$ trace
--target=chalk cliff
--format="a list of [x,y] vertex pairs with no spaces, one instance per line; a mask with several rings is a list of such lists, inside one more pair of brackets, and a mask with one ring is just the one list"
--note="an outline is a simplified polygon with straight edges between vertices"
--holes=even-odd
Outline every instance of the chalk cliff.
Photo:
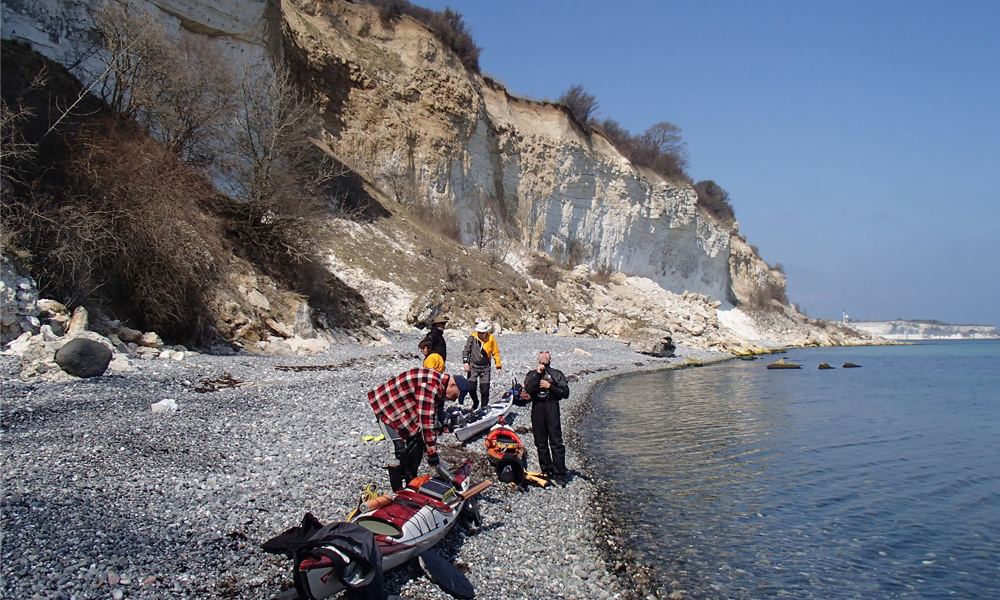
[[[487,207],[494,207],[529,247],[563,258],[652,279],[671,292],[695,291],[723,301],[739,300],[731,290],[756,287],[745,280],[767,272],[757,257],[745,254],[731,270],[731,229],[698,211],[694,189],[636,170],[602,136],[585,134],[561,105],[515,98],[499,84],[471,73],[423,26],[407,18],[391,29],[383,28],[371,8],[343,2],[237,0],[217,1],[150,0],[147,4],[180,30],[206,35],[232,55],[261,54],[283,40],[287,52],[308,65],[315,86],[329,108],[330,144],[350,165],[402,202],[425,198],[456,207],[466,241],[474,241],[477,216]],[[86,38],[88,2],[31,0],[3,3],[4,37],[28,40],[44,54],[66,64],[79,55]]]
[[[406,17],[391,27],[384,26],[373,8],[338,0],[148,0],[141,5],[159,15],[180,36],[199,36],[236,65],[280,54],[297,66],[295,72],[314,92],[324,112],[324,142],[335,156],[370,184],[381,195],[405,208],[423,204],[446,209],[456,216],[464,244],[480,243],[489,228],[499,228],[530,250],[542,251],[567,266],[648,280],[683,301],[697,303],[697,315],[720,306],[788,313],[784,277],[761,260],[738,232],[738,225],[719,222],[699,207],[696,194],[688,183],[668,181],[632,166],[602,135],[586,131],[561,104],[515,97],[499,83],[472,72],[424,26]],[[66,65],[80,60],[89,44],[90,11],[97,0],[3,0],[3,38],[27,41],[45,55]],[[686,335],[707,337],[704,345],[731,348],[712,313],[693,322],[690,316],[678,319],[673,301],[646,310],[660,317],[628,315],[665,330],[686,322]],[[794,318],[801,330],[786,340],[789,344],[816,341],[804,319]],[[578,324],[572,330],[617,335],[630,330],[619,325],[597,328]],[[97,76],[100,62],[88,57],[77,71]],[[819,343],[849,343],[840,331],[819,336]],[[524,273],[524,251],[504,258]],[[592,323],[610,323],[608,315],[588,315]],[[392,298],[415,296],[418,291],[397,290]],[[333,268],[350,261],[330,254]],[[358,288],[365,295],[381,285],[363,285]],[[543,327],[541,317],[527,326]],[[610,300],[603,311],[619,308]],[[402,309],[385,305],[383,312]]]
[[[340,157],[355,157],[350,166],[373,180],[402,203],[423,200],[456,207],[466,242],[473,242],[483,210],[495,210],[527,246],[568,262],[647,277],[673,292],[695,291],[723,301],[737,300],[732,293],[734,276],[741,279],[759,274],[757,268],[730,271],[731,229],[700,212],[693,188],[638,171],[599,134],[586,134],[561,105],[513,97],[502,85],[470,72],[420,24],[406,18],[391,29],[383,28],[369,8],[339,2],[317,15],[304,10],[310,3],[284,2],[287,47],[308,64],[318,90],[341,91],[345,75],[352,81],[344,99],[328,96],[328,105],[342,108],[330,142]],[[739,287],[755,287],[740,281]]]

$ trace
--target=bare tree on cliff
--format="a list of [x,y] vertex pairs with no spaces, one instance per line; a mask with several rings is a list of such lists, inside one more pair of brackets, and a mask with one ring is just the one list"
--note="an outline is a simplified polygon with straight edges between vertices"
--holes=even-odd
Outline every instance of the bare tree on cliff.
[[665,121],[654,124],[640,135],[634,135],[610,118],[594,124],[595,128],[606,136],[617,149],[636,166],[650,169],[664,178],[677,181],[690,182],[690,177],[686,174],[687,160],[686,142],[682,140],[680,127]]
[[320,219],[339,199],[330,184],[345,171],[320,148],[322,124],[317,107],[295,89],[287,68],[259,65],[246,68],[237,90],[237,113],[224,166],[227,192],[238,201],[231,210],[239,213],[231,216],[232,234],[242,249],[260,266],[280,277],[288,274],[287,266],[314,262],[320,234]]
[[584,88],[580,85],[573,85],[559,98],[559,102],[567,107],[579,123],[582,126],[589,129],[592,117],[596,114],[598,106],[597,100],[595,96],[586,92]]
[[657,173],[669,178],[686,179],[687,155],[686,145],[681,136],[681,128],[671,123],[664,121],[651,126],[639,137],[636,152],[636,162],[653,169]]
[[120,118],[138,123],[185,161],[200,166],[209,164],[219,150],[217,141],[233,110],[234,76],[230,65],[222,60],[218,52],[202,41],[195,41],[182,31],[180,43],[171,38],[162,21],[132,1],[103,3],[95,13],[95,21],[105,49],[106,72],[101,83],[100,94]]
[[494,198],[490,198],[481,190],[477,190],[473,193],[469,206],[471,214],[470,225],[474,246],[489,256],[491,266],[505,261],[513,248],[513,242],[500,212],[497,208],[498,203]]

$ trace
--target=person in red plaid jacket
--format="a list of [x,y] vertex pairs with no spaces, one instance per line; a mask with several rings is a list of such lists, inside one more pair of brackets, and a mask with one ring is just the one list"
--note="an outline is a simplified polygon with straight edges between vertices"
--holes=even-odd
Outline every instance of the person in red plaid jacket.
[[461,392],[458,381],[448,374],[422,367],[408,370],[396,376],[377,388],[368,392],[368,399],[387,439],[393,442],[393,460],[387,467],[392,491],[398,491],[415,477],[425,449],[428,455],[427,461],[430,466],[441,470],[440,461],[436,451],[436,412],[446,400],[456,400]]

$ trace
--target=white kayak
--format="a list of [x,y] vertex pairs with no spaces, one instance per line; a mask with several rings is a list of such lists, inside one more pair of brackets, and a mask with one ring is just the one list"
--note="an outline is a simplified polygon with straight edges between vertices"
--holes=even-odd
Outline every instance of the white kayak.
[[463,415],[454,431],[456,438],[463,443],[488,430],[511,412],[514,398],[511,394],[505,393],[502,399],[491,403],[487,406],[469,414]]

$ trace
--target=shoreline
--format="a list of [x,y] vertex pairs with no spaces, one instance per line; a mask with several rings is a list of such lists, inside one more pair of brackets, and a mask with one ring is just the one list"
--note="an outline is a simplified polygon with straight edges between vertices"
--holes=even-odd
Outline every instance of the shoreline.
[[[297,524],[308,510],[325,523],[344,519],[366,482],[387,488],[383,466],[388,451],[379,444],[358,441],[376,427],[363,393],[406,368],[419,366],[415,334],[394,334],[388,347],[341,344],[322,354],[302,357],[188,355],[182,360],[132,360],[135,371],[61,382],[24,382],[17,379],[16,360],[6,356],[0,363],[3,381],[3,592],[18,597],[106,598],[119,590],[127,598],[199,597],[268,598],[290,582],[290,560],[261,553],[259,543]],[[593,409],[589,401],[597,386],[614,377],[735,358],[680,346],[674,359],[643,356],[614,340],[531,334],[498,335],[505,373],[493,381],[492,394],[499,394],[513,378],[521,380],[542,348],[553,352],[553,365],[570,377],[571,397],[562,402],[570,482],[566,488],[515,490],[496,483],[483,494],[481,529],[454,528],[441,544],[442,552],[468,574],[480,598],[633,598],[641,591],[641,570],[630,565],[627,554],[608,554],[609,547],[628,548],[613,496],[579,450],[578,425]],[[397,568],[386,579],[391,591],[411,600],[442,600],[449,597],[419,573]],[[465,445],[442,435],[441,451],[444,460],[472,457],[476,479],[493,478],[480,437]],[[152,414],[149,405],[167,397],[175,398],[181,410],[172,414]],[[225,376],[244,383],[203,393],[195,389]],[[515,408],[514,429],[527,432],[530,408]],[[449,371],[457,372],[460,342],[449,336]],[[278,371],[275,366],[314,366],[313,372]],[[530,466],[538,465],[529,433],[525,440]]]
[[[623,590],[623,598],[630,599],[666,598],[668,593],[656,587],[656,581],[650,565],[637,562],[636,554],[629,537],[630,530],[635,521],[636,512],[622,491],[617,489],[615,483],[594,475],[595,466],[590,458],[581,451],[577,426],[571,434],[566,436],[566,444],[581,457],[586,473],[594,484],[592,504],[596,513],[594,525],[597,534],[593,542],[604,558],[609,571],[617,577]],[[591,383],[583,401],[574,408],[572,417],[576,425],[593,414],[592,397],[599,387],[616,379],[644,373],[695,368],[736,360],[738,356],[726,354],[693,363],[687,360],[654,368],[622,372],[599,379]],[[672,598],[680,599],[684,597],[683,590],[674,590]],[[785,348],[773,350],[777,354]]]

